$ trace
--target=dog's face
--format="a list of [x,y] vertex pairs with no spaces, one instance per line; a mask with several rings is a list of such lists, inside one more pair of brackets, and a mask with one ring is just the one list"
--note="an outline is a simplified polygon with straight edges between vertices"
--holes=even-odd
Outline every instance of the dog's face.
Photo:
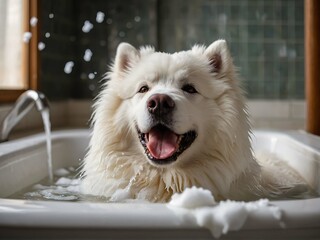
[[216,41],[206,49],[198,46],[189,51],[172,54],[159,53],[150,48],[138,50],[128,44],[121,44],[118,49],[114,69],[116,82],[118,95],[124,101],[117,113],[127,120],[136,138],[141,144],[141,150],[152,165],[160,167],[164,167],[174,164],[187,164],[191,159],[206,153],[206,145],[209,138],[219,125],[218,121],[223,115],[223,111],[220,107],[218,101],[230,87],[230,83],[222,79],[228,68],[229,57],[225,41]]

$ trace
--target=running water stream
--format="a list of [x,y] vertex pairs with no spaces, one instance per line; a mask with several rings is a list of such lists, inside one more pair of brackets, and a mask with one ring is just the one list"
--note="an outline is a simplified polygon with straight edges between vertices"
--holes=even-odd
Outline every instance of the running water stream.
[[53,182],[53,177],[52,158],[52,153],[51,134],[51,129],[50,116],[49,109],[45,109],[41,111],[41,113],[43,121],[46,138],[47,150],[47,154],[48,170],[48,174],[50,182]]

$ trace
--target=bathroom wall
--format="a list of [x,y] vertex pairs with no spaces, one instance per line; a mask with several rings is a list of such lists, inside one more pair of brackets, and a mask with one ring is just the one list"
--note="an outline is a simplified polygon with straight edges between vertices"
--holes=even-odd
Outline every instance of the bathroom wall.
[[[41,0],[41,40],[46,44],[46,48],[41,51],[41,82],[42,90],[52,99],[65,99],[69,98],[84,99],[90,99],[96,95],[99,90],[100,81],[112,61],[117,44],[122,41],[127,41],[137,47],[146,44],[154,45],[158,50],[172,52],[190,48],[194,43],[209,44],[216,39],[224,38],[228,41],[235,63],[238,67],[249,99],[304,99],[304,21],[303,0],[289,0],[285,1],[271,0],[174,0],[129,0],[115,1],[93,0]],[[74,61],[73,71],[67,75],[64,71],[64,67],[67,61]],[[93,56],[88,62],[83,59],[86,49],[91,49]],[[85,21],[90,21],[93,28],[88,32],[82,31]],[[104,17],[102,22],[96,22],[97,12],[102,12]],[[50,33],[50,37],[46,38],[45,33]],[[52,19],[49,14],[55,14]]]
[[46,94],[50,100],[58,100],[71,98],[73,94],[73,90],[78,84],[77,80],[78,76],[77,72],[78,66],[69,74],[64,73],[64,68],[67,61],[76,61],[77,57],[77,24],[76,19],[77,15],[74,0],[42,0],[40,3],[40,17],[39,21],[40,27],[40,41],[45,44],[45,48],[39,52],[40,56],[40,90]]
[[[71,98],[76,99],[91,99],[98,93],[101,80],[111,63],[113,59],[117,45],[122,41],[126,41],[136,46],[148,44],[157,45],[156,16],[156,0],[150,0],[146,1],[138,0],[106,1],[102,0],[41,0],[41,41],[46,44],[46,48],[40,51],[41,65],[40,83],[41,89],[50,99],[55,100],[67,99]],[[72,62],[74,65],[70,73],[65,68],[67,62]],[[85,57],[86,50],[90,50],[92,54],[91,58]],[[100,12],[100,19],[97,19],[97,12]],[[51,37],[46,37],[49,33]]]
[[188,48],[195,43],[208,45],[215,39],[224,38],[228,41],[235,63],[239,68],[243,83],[250,99],[304,99],[304,0],[288,0],[284,1],[274,0],[225,0],[221,1],[207,0],[178,0],[174,1],[166,0],[161,0],[159,12],[160,28],[160,48],[171,52]]

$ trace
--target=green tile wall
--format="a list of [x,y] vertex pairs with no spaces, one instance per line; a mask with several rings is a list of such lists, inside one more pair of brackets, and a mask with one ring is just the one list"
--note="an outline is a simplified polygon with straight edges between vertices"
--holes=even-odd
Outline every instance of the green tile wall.
[[[79,98],[95,96],[99,92],[100,80],[107,70],[114,57],[118,44],[123,41],[128,42],[137,47],[147,44],[157,45],[156,38],[156,18],[155,14],[156,4],[156,0],[150,0],[146,1],[140,0],[130,0],[114,1],[96,0],[82,1],[77,2],[77,10],[78,16],[77,20],[78,52],[77,51],[80,69],[78,89],[75,96]],[[83,23],[88,19],[94,26],[92,30],[88,33],[82,32]],[[93,54],[90,62],[83,61],[84,51],[89,48]],[[103,23],[96,23],[96,15],[98,11],[104,12],[105,16]],[[89,73],[96,73],[94,79],[89,78]]]
[[[46,48],[40,52],[41,67],[40,78],[40,86],[42,91],[47,95],[49,99],[56,100],[71,98],[78,98],[82,99],[95,97],[99,91],[99,87],[104,74],[107,72],[115,54],[116,48],[120,42],[124,41],[129,42],[137,47],[148,44],[157,45],[156,20],[156,0],[124,0],[118,1],[96,0],[41,0],[41,27],[40,40],[46,44]],[[70,74],[64,73],[64,66],[69,61],[74,61],[74,66]],[[91,31],[87,33],[82,31],[83,26],[85,21],[90,21],[93,25]],[[83,58],[86,49],[90,49],[93,54],[91,60],[87,63]],[[104,13],[105,17],[102,23],[96,22],[96,16],[99,11]],[[46,33],[50,33],[50,37],[46,38]],[[53,18],[48,17],[51,14],[55,14]],[[88,76],[89,74],[94,74],[94,78]]]
[[298,0],[215,0],[161,0],[159,15],[160,24],[161,28],[159,38],[160,49],[171,52],[188,48],[196,43],[209,44],[216,39],[224,38],[228,41],[235,63],[239,68],[248,97],[256,99],[300,99],[304,97],[304,0]]
[[[72,91],[77,75],[76,71],[77,65],[71,74],[65,74],[64,69],[65,63],[71,60],[76,61],[76,53],[77,47],[76,42],[77,38],[76,29],[76,15],[74,9],[74,0],[41,0],[40,5],[41,9],[39,22],[40,26],[40,41],[45,43],[45,48],[40,52],[40,90],[46,94],[50,100],[66,99],[72,96]],[[45,37],[48,32],[50,36]],[[54,14],[50,18],[49,14]]]
[[[212,41],[223,37],[228,41],[235,63],[239,68],[248,97],[254,99],[304,99],[304,19],[303,0],[150,0],[123,0],[119,1],[99,0],[41,0],[41,40],[46,44],[46,48],[40,52],[41,62],[41,89],[52,99],[79,98],[92,98],[98,93],[103,74],[108,70],[108,66],[114,56],[117,45],[123,41],[129,42],[137,47],[141,45],[151,44],[161,51],[173,52],[189,48],[196,43],[209,45]],[[90,33],[85,33],[81,30],[85,20],[89,20],[94,26]],[[67,74],[63,71],[66,61],[75,61],[72,73]],[[83,56],[86,49],[90,49],[94,53],[90,62],[83,61]],[[105,13],[105,20],[101,23],[97,23],[95,19],[98,11]],[[90,80],[89,73],[95,73],[94,78]],[[49,18],[49,13],[54,13],[54,19]],[[50,38],[45,37],[45,32],[50,32]]]

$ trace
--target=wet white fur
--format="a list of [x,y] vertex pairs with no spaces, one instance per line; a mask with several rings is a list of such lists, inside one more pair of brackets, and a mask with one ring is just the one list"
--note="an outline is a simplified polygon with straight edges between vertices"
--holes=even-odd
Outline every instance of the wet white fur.
[[[173,193],[182,192],[185,188],[193,186],[202,187],[211,191],[216,199],[239,199],[244,200],[277,195],[279,190],[277,184],[272,182],[271,177],[264,178],[261,168],[252,155],[249,136],[250,130],[246,109],[245,102],[235,69],[226,43],[223,39],[214,42],[207,48],[203,46],[194,46],[191,50],[170,54],[157,52],[151,47],[145,47],[138,50],[126,43],[122,43],[118,47],[114,65],[107,75],[108,80],[94,105],[93,124],[93,132],[88,153],[83,164],[83,181],[81,186],[83,193],[111,197],[117,189],[125,189],[132,198],[140,198],[158,202],[168,201]],[[139,141],[136,126],[143,132],[149,131],[151,123],[146,106],[147,98],[156,93],[166,93],[175,101],[176,106],[173,119],[174,132],[182,134],[190,130],[196,130],[198,135],[194,143],[183,153],[179,157],[175,163],[165,167],[154,166],[149,162]],[[220,71],[213,71],[210,61],[217,54],[222,57],[222,65]],[[190,94],[180,90],[184,83],[193,83],[199,94]],[[147,84],[151,89],[146,93],[137,93],[140,88]]]

